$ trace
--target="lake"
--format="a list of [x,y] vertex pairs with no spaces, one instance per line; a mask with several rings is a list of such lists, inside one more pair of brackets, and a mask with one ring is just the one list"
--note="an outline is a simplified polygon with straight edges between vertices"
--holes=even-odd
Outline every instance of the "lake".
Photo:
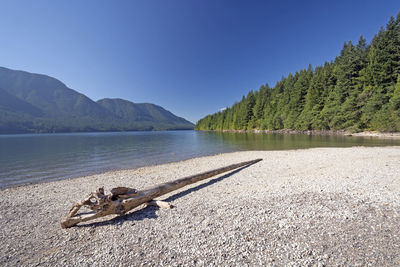
[[161,132],[136,132],[45,134],[7,135],[0,135],[0,187],[5,187],[22,184],[56,180],[76,177],[93,174],[110,170],[135,168],[145,166],[183,160],[196,157],[228,152],[247,150],[274,150],[297,149],[316,147],[383,146],[400,145],[400,140],[381,139],[368,137],[331,136],[313,135],[275,134],[231,133],[185,131],[163,131]]

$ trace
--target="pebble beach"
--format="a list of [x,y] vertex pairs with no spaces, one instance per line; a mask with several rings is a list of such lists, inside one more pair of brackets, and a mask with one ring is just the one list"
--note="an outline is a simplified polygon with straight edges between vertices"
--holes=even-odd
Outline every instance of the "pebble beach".
[[[197,158],[184,161],[129,170],[113,171],[95,175],[52,182],[7,188],[0,191],[0,235],[2,242],[0,249],[0,266],[166,266],[400,266],[400,147],[352,147],[348,148],[318,148],[299,150],[273,151],[244,151]],[[159,198],[173,205],[173,209],[161,209],[151,206],[139,208],[123,216],[111,216],[66,229],[60,228],[60,222],[75,202],[79,201],[103,185],[107,194],[112,187],[123,186],[143,189],[154,185],[256,158],[263,158],[261,162],[193,184]]]

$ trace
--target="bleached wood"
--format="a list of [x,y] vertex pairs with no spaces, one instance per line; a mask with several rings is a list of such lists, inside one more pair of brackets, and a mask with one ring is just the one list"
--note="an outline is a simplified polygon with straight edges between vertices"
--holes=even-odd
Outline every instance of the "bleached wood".
[[147,203],[145,203],[149,206],[154,206],[164,209],[169,209],[173,207],[171,204],[165,201],[157,200],[153,200],[151,201]]
[[[262,160],[262,158],[250,161],[242,162],[206,172],[165,183],[141,191],[137,191],[133,188],[121,187],[113,188],[110,194],[106,195],[105,196],[103,188],[99,188],[96,193],[92,193],[86,198],[83,201],[75,203],[67,215],[61,222],[61,228],[69,228],[79,223],[84,222],[112,214],[122,215],[135,208],[143,204],[152,203],[158,206],[166,207],[165,203],[157,201],[153,202],[151,201],[158,197],[183,187],[234,169],[254,164]],[[91,214],[76,214],[83,205],[95,212]],[[168,203],[168,209],[170,206]]]

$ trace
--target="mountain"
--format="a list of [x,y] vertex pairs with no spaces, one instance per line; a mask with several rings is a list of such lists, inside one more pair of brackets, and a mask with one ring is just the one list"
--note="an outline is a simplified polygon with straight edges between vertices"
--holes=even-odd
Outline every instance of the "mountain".
[[29,73],[24,71],[18,71],[0,67],[0,133],[25,133],[48,132],[74,132],[97,131],[119,131],[152,130],[193,129],[193,124],[173,114],[158,106],[151,104],[137,104],[121,99],[105,99],[95,102],[83,94],[69,88],[59,80],[45,75]]
[[29,116],[43,116],[44,114],[40,109],[22,100],[17,97],[12,95],[6,91],[0,88],[0,110],[7,111],[11,113],[19,114],[23,114]]
[[32,122],[34,119],[34,117],[40,117],[44,115],[42,111],[34,106],[10,94],[6,91],[0,88],[0,133],[20,133],[27,132],[23,129],[32,129]]
[[148,103],[133,103],[129,101],[121,99],[110,99],[106,98],[97,101],[98,104],[109,111],[116,116],[129,123],[133,125],[135,124],[143,127],[153,129],[161,128],[191,129],[193,128],[193,124],[183,118],[177,116],[170,112],[166,110],[160,106]]
[[11,94],[26,102],[38,107],[47,114],[56,117],[67,117],[76,116],[83,117],[88,116],[92,118],[94,116],[99,118],[110,117],[111,114],[99,106],[93,101],[84,95],[77,92],[69,88],[57,79],[45,75],[29,73],[22,71],[16,71],[0,67],[0,88],[2,88]]
[[366,130],[389,131],[400,131],[400,12],[396,18],[391,17],[386,27],[381,29],[373,38],[369,45],[362,36],[355,46],[351,41],[345,43],[341,53],[333,60],[315,68],[309,67],[289,75],[276,83],[272,89],[267,84],[262,85],[258,91],[251,91],[239,102],[221,112],[206,116],[197,122],[196,130],[276,130],[286,129],[295,130],[344,130],[357,132]]

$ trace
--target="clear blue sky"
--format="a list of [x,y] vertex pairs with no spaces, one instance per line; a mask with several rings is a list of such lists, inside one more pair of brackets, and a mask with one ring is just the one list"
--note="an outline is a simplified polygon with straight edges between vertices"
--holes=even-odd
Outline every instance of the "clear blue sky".
[[195,122],[202,117],[234,103],[250,90],[256,90],[267,81],[272,87],[281,77],[306,67],[310,63],[314,66],[322,64],[338,55],[345,41],[351,40],[356,42],[361,34],[369,41],[381,26],[385,26],[391,15],[396,16],[400,9],[400,1],[323,1],[276,1],[162,0],[90,1],[14,0],[8,1],[2,0],[0,4],[0,66],[48,75],[57,78],[70,87],[96,100],[107,97],[122,98],[135,102],[148,102],[160,105],[178,115]]

